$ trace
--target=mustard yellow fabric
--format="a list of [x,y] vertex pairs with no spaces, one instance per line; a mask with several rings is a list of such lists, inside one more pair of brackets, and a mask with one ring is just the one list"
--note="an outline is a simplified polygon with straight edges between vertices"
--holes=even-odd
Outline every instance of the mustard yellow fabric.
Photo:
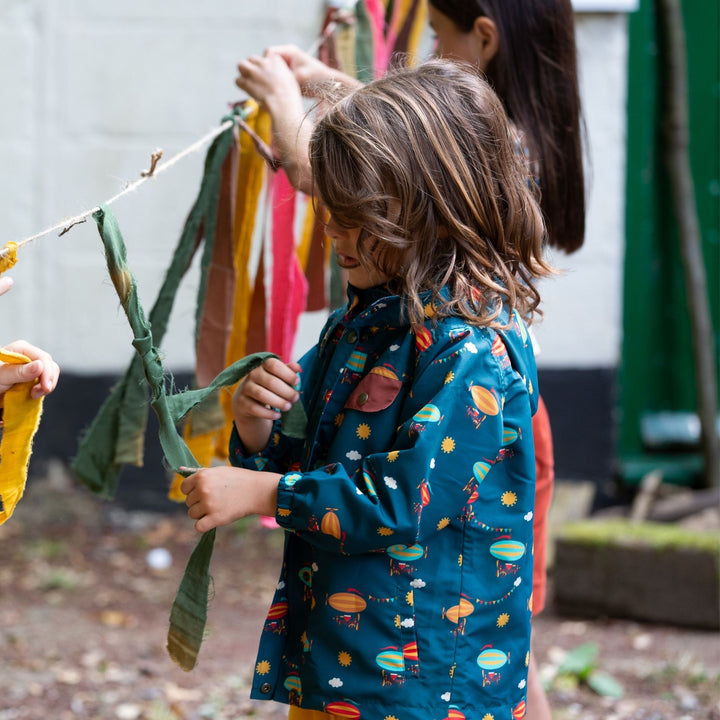
[[7,270],[14,266],[17,260],[17,250],[18,244],[15,242],[9,242],[2,248],[3,254],[0,258],[0,275]]
[[[3,417],[2,438],[0,442],[0,525],[10,518],[25,489],[29,461],[32,450],[32,442],[40,421],[42,410],[42,398],[32,399],[30,392],[36,381],[16,384],[6,391],[0,398],[0,402],[3,406]],[[31,362],[31,359],[24,355],[0,348],[0,359],[3,363],[16,365]]]
[[340,716],[319,711],[305,709],[294,706],[290,706],[288,720],[342,720],[341,716]]

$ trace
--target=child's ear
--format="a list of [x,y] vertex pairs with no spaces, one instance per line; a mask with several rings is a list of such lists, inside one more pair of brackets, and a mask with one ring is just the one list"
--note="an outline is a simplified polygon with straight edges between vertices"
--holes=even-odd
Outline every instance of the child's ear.
[[500,41],[500,36],[496,24],[489,18],[485,16],[478,16],[474,22],[472,31],[475,38],[478,55],[478,62],[480,69],[484,71],[490,62],[498,52]]

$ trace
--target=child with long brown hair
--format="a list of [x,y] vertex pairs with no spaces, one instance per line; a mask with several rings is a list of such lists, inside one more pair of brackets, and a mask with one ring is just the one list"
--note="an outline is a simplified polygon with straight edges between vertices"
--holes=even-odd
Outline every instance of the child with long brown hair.
[[200,469],[182,482],[190,515],[200,533],[251,514],[270,514],[288,531],[280,580],[262,635],[251,696],[291,704],[290,719],[346,717],[409,720],[523,717],[526,701],[531,621],[534,460],[531,418],[537,403],[535,362],[526,326],[540,302],[534,282],[550,271],[542,257],[544,224],[500,101],[486,82],[448,62],[434,61],[413,69],[397,70],[333,104],[314,127],[309,149],[315,192],[330,214],[326,232],[349,279],[347,305],[331,315],[317,345],[297,364],[270,360],[250,373],[235,392],[231,466]]
[[[548,232],[547,244],[570,254],[583,246],[585,227],[585,183],[583,163],[582,126],[573,7],[570,0],[429,0],[429,20],[436,37],[436,53],[483,73],[498,94],[528,156],[530,172],[539,190],[540,202]],[[331,81],[354,88],[359,81],[327,66],[293,46],[275,46],[262,57],[252,56],[239,64],[237,84],[265,105],[272,115],[276,145],[292,182],[310,192],[306,139],[309,129],[294,84],[309,96]],[[554,458],[550,420],[542,397],[533,421],[536,449],[535,560],[533,607],[535,615],[545,608],[547,583],[546,572],[547,516],[554,483]],[[531,720],[550,720],[550,708],[532,657],[531,661],[528,712]],[[287,67],[292,71],[293,79],[288,78]]]

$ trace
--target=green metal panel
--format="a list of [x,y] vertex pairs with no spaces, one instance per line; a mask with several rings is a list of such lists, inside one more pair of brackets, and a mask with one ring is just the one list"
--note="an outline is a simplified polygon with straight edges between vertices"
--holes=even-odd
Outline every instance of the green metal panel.
[[[667,172],[664,165],[660,120],[661,81],[659,74],[657,29],[654,0],[641,0],[640,9],[629,17],[629,43],[626,244],[624,290],[623,343],[618,440],[621,477],[632,483],[656,461],[644,448],[640,432],[641,417],[646,413],[665,411],[695,411],[696,405],[690,328],[679,245]],[[720,0],[683,0],[682,7],[686,30],[690,113],[690,160],[694,180],[716,344],[720,349],[720,56],[718,46],[720,31]],[[676,481],[692,481],[694,471],[679,471]]]

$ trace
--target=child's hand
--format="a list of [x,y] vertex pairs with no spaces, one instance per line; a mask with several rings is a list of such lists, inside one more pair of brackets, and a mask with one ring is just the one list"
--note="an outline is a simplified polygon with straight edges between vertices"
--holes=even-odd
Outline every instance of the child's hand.
[[236,428],[247,455],[259,452],[265,448],[268,442],[274,421],[278,419],[283,411],[287,411],[299,398],[298,388],[300,366],[296,363],[286,364],[276,358],[270,358],[249,373],[242,381],[233,395],[232,410]]
[[270,358],[254,369],[243,379],[234,394],[232,405],[234,418],[241,423],[247,419],[260,419],[275,420],[280,417],[280,413],[288,410],[299,398],[298,388],[300,366],[295,362],[286,364],[276,358]]
[[8,276],[4,277],[0,277],[0,296],[7,292],[11,289],[14,283],[13,279]]
[[[185,501],[188,508],[188,516],[195,521],[195,529],[202,533],[219,526],[226,525],[252,514],[275,516],[277,504],[277,487],[281,474],[262,472],[226,466],[218,467],[200,469],[184,479],[179,489],[187,496]],[[180,468],[182,472],[188,468]]]
[[22,340],[18,340],[4,347],[5,349],[15,353],[20,353],[30,358],[32,362],[24,364],[13,365],[0,363],[0,396],[15,384],[32,381],[38,378],[38,382],[31,390],[31,398],[37,399],[51,393],[56,387],[60,373],[59,366],[53,360],[50,354]]

